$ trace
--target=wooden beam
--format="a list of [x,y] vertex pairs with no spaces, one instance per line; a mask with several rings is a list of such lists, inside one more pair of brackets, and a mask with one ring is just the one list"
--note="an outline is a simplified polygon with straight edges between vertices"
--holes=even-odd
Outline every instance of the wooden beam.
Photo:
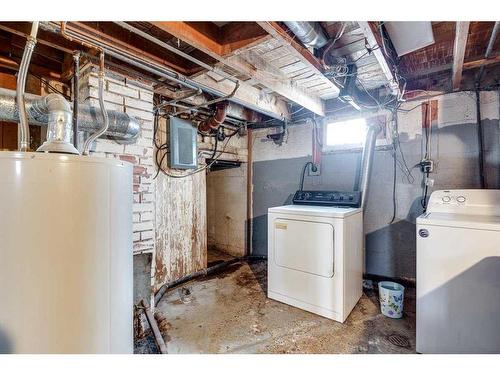
[[222,46],[215,40],[200,31],[192,24],[185,22],[175,22],[158,21],[150,23],[162,30],[183,41],[213,57],[222,55]]
[[381,42],[379,42],[380,38],[379,34],[376,31],[376,27],[373,22],[362,21],[358,21],[358,24],[362,31],[370,48],[378,63],[388,83],[391,90],[394,95],[399,95],[400,89],[394,76],[392,70],[387,61],[382,51]]
[[[245,45],[241,44],[237,44],[238,52],[225,56],[231,50],[224,47],[225,45],[218,44],[204,34],[195,29],[193,26],[184,22],[153,22],[154,25],[205,53],[220,62],[220,65],[224,65],[248,76],[255,82],[261,85],[295,103],[321,116],[324,116],[323,102],[318,96],[312,95],[294,85],[292,81],[279,69],[273,66],[256,54],[249,51],[249,47],[254,45],[255,39]],[[228,41],[234,49],[235,45]]]
[[[448,64],[439,65],[429,68],[415,71],[408,74],[403,74],[407,80],[413,80],[418,78],[435,74],[443,72],[452,69],[453,65],[452,62]],[[487,59],[481,56],[475,57],[468,61],[464,61],[463,66],[463,71],[474,69],[478,68],[482,66],[488,66],[498,64],[500,63],[500,55],[493,57],[487,58]]]
[[317,73],[322,74],[324,70],[323,66],[319,60],[306,48],[301,44],[293,37],[288,34],[283,27],[280,26],[278,22],[268,21],[262,21],[257,23],[274,38],[280,41],[285,45],[289,47],[288,50],[305,62]]
[[[290,119],[290,115],[287,104],[284,100],[272,95],[266,94],[261,90],[248,85],[243,82],[240,82],[240,86],[234,95],[231,100],[243,106],[275,118],[285,118]],[[228,95],[234,90],[235,84],[227,79],[216,80],[214,77],[215,73],[210,75],[205,73],[190,79],[196,82],[212,89],[223,92]]]
[[462,77],[463,66],[466,47],[468,37],[469,27],[470,22],[456,22],[455,36],[454,45],[453,55],[452,78],[452,85],[453,91],[459,91]]
[[223,55],[225,57],[236,54],[240,51],[249,49],[272,38],[272,37],[255,22],[229,22],[221,28],[220,44],[223,46]]

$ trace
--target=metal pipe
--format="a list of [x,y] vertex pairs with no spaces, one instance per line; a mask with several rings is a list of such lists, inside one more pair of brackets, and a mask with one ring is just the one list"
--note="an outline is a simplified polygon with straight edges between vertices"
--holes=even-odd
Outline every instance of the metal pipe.
[[18,144],[19,151],[27,151],[29,148],[30,137],[29,130],[29,124],[27,119],[27,115],[25,107],[25,100],[24,96],[28,70],[32,54],[36,44],[36,38],[38,31],[38,21],[34,21],[32,24],[31,32],[27,39],[27,40],[20,66],[17,79],[16,95],[17,101],[17,105],[19,109],[19,129],[18,133],[19,137]]
[[222,102],[217,104],[216,110],[213,116],[209,117],[206,121],[201,121],[198,125],[198,129],[203,133],[207,133],[213,130],[218,129],[221,124],[225,121],[227,112],[228,102]]
[[113,22],[129,31],[162,47],[198,65],[203,68],[213,72],[235,83],[239,83],[238,79],[237,79],[229,75],[224,72],[214,68],[213,66],[207,64],[200,60],[195,58],[188,54],[183,52],[168,44],[143,31],[136,28],[124,22],[118,21]]
[[161,354],[168,354],[167,351],[167,347],[164,341],[158,326],[155,318],[148,306],[145,305],[144,300],[141,300],[140,305],[139,307],[144,310],[146,317],[147,320],[150,326],[154,336],[155,340],[156,343]]
[[296,21],[284,21],[285,24],[305,46],[316,48],[320,48],[324,46],[328,43],[328,39],[318,22]]
[[226,96],[217,98],[218,99],[211,100],[199,105],[192,106],[185,110],[177,113],[176,115],[180,115],[181,114],[190,112],[192,110],[199,108],[205,108],[209,106],[210,105],[225,101],[233,97],[239,87],[239,82],[237,82],[232,92]]
[[[218,90],[197,82],[165,67],[165,66],[152,62],[147,62],[134,56],[127,55],[122,51],[111,46],[83,35],[79,35],[78,38],[85,40],[86,43],[91,43],[99,47],[108,55],[121,61],[176,83],[188,88],[195,90],[200,89],[209,94],[221,97],[227,96],[227,94]],[[266,111],[261,108],[245,103],[238,99],[233,97],[231,101],[276,119],[283,121],[283,116],[270,111]],[[52,32],[57,32],[57,26],[53,26],[47,27],[46,25],[42,24],[48,30]],[[76,34],[72,30],[66,27],[66,35],[72,35]]]
[[104,63],[104,52],[101,52],[100,57],[100,67],[98,84],[98,88],[99,104],[103,121],[103,126],[94,133],[88,137],[84,143],[82,154],[84,155],[88,155],[90,147],[95,140],[104,134],[107,130],[109,126],[109,120],[105,106],[104,99],[104,86],[105,82]]
[[[500,29],[500,21],[496,21],[493,28],[487,47],[484,58],[488,59],[493,49],[497,36],[498,32]],[[479,86],[484,71],[485,65],[482,65],[479,72],[477,77],[476,82]]]
[[[106,135],[115,139],[130,142],[134,141],[140,132],[140,125],[136,119],[123,112],[108,110],[109,126]],[[33,125],[44,126],[48,124],[49,120],[49,110],[42,96],[30,94],[25,94],[25,106],[27,114],[28,123]],[[18,107],[16,103],[16,91],[0,88],[0,121],[8,121],[15,122],[19,121],[19,114]],[[102,119],[98,108],[85,104],[79,104],[79,127],[81,131],[93,132],[100,128]]]
[[45,96],[34,104],[36,110],[40,112],[47,110],[48,112],[48,119],[47,140],[36,150],[39,152],[52,152],[78,154],[79,153],[72,143],[72,112],[70,103],[61,95],[53,93]]
[[81,55],[80,51],[76,51],[73,55],[74,64],[73,87],[73,142],[74,146],[78,149],[78,138],[79,126],[78,122],[79,106],[79,80],[80,74],[79,70],[80,70],[79,64]]
[[361,209],[364,211],[366,207],[366,202],[368,193],[373,161],[373,159],[376,143],[377,134],[381,131],[381,127],[378,125],[373,125],[369,127],[369,128],[367,133],[362,156],[362,166],[360,179],[361,181]]

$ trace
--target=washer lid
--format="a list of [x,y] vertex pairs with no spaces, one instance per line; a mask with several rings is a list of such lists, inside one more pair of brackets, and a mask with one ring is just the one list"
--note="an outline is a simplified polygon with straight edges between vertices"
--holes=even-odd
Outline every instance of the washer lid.
[[267,212],[272,213],[293,214],[297,215],[326,217],[337,218],[344,218],[360,212],[361,212],[361,208],[337,207],[320,206],[306,205],[285,205],[287,206],[273,207],[269,208]]
[[500,216],[474,215],[468,215],[451,213],[431,212],[432,213],[427,213],[417,218],[417,224],[464,228],[500,231]]

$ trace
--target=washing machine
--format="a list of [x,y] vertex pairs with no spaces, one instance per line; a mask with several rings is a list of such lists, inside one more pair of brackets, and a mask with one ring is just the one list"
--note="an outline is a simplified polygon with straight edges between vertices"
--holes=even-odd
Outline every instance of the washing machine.
[[363,217],[361,208],[315,206],[311,205],[288,205],[268,209],[268,297],[287,304],[343,323],[362,295],[363,253]]
[[417,270],[416,351],[422,353],[500,353],[500,190],[443,190],[433,192],[429,201],[427,212],[417,219]]

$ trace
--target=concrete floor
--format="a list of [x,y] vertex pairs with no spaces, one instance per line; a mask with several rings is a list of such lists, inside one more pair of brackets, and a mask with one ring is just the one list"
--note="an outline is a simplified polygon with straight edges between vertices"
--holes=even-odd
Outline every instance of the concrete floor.
[[[374,290],[367,289],[359,302],[344,324],[338,323],[270,299],[266,298],[267,266],[265,260],[251,263],[239,263],[229,267],[225,272],[202,279],[195,280],[167,293],[158,304],[156,316],[169,352],[173,354],[178,353],[415,353],[415,305],[414,290],[407,291],[404,317],[398,320],[387,318],[380,313],[377,295]],[[151,352],[151,345],[142,347],[138,346],[136,352]],[[399,346],[390,342],[400,339]]]

